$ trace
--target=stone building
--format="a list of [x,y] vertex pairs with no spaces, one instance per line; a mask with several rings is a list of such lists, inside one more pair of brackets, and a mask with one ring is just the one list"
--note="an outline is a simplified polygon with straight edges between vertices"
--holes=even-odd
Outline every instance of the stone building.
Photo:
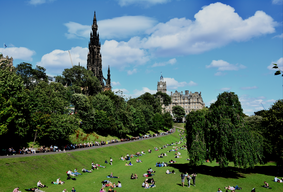
[[0,52],[0,65],[2,65],[2,63],[6,63],[8,65],[6,66],[13,67],[13,58],[11,57],[9,58],[8,56],[4,57]]
[[[176,90],[175,92],[170,94],[171,100],[172,101],[170,105],[168,106],[162,106],[165,110],[165,112],[168,112],[173,116],[172,110],[173,106],[180,106],[184,108],[186,115],[193,111],[201,109],[205,107],[205,103],[204,103],[201,95],[201,91],[200,93],[196,92],[194,93],[190,92],[187,90],[186,89],[184,94],[183,91],[179,92]],[[161,74],[160,80],[157,85],[157,91],[162,91],[160,92],[166,93],[167,89],[166,87],[166,83],[164,80],[162,75]]]
[[87,58],[87,69],[92,71],[93,73],[97,78],[99,80],[104,91],[107,90],[111,90],[111,87],[110,68],[108,65],[108,70],[107,79],[103,77],[102,68],[102,59],[100,51],[101,47],[101,45],[99,39],[99,35],[97,31],[98,29],[97,21],[96,17],[96,13],[94,12],[93,24],[92,25],[92,30],[90,34],[89,50]]

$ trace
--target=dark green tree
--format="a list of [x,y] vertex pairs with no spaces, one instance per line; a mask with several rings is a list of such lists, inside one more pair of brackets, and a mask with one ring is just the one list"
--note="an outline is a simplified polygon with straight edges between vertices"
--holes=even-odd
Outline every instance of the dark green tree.
[[207,122],[206,118],[207,110],[196,110],[198,111],[193,111],[189,113],[186,117],[187,146],[190,159],[190,164],[194,166],[201,164],[206,159],[207,155],[207,150],[205,134],[206,130]]
[[64,69],[62,76],[57,76],[55,77],[55,81],[61,83],[65,86],[65,85],[70,86],[74,86],[73,91],[74,89],[76,93],[77,91],[79,86],[82,90],[82,93],[88,95],[94,95],[100,92],[102,88],[100,83],[90,70],[88,70],[81,66],[73,66],[72,68],[68,69]]
[[167,112],[163,114],[164,124],[165,131],[166,130],[171,129],[173,126],[173,119],[170,113],[168,112]]
[[183,107],[176,105],[178,106],[173,106],[172,111],[172,112],[174,116],[175,119],[176,117],[176,120],[181,121],[182,121],[182,119],[185,115],[185,111]]
[[[0,72],[0,145],[3,147],[12,146],[16,147],[23,143],[24,146],[25,137],[28,133],[29,127],[30,111],[28,99],[29,98],[28,94],[25,90],[22,80],[15,72],[13,72],[12,68],[7,66],[7,67],[1,69]],[[7,139],[12,138],[14,139]]]
[[152,131],[157,132],[159,131],[157,130],[164,130],[164,121],[163,117],[160,113],[156,113],[153,118],[153,127]]
[[172,101],[171,102],[171,98],[168,94],[164,93],[163,93],[159,91],[160,92],[158,92],[155,94],[153,95],[157,98],[160,98],[161,99],[161,103],[165,105],[166,106],[170,105]]

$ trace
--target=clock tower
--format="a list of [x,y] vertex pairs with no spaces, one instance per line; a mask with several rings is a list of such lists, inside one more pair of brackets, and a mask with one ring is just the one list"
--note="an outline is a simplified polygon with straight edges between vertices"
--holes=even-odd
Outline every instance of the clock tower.
[[158,83],[157,88],[157,92],[159,92],[159,91],[163,93],[166,93],[167,89],[166,87],[166,83],[163,78],[162,74],[161,73],[160,80]]

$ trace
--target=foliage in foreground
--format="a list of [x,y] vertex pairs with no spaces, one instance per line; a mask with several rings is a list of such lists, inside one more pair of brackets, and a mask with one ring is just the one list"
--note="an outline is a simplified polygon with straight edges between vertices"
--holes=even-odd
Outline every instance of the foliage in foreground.
[[212,161],[216,160],[221,168],[227,167],[229,162],[233,162],[235,166],[242,167],[254,167],[256,163],[262,162],[263,155],[262,142],[262,137],[251,131],[250,127],[245,124],[242,115],[243,111],[237,96],[232,92],[224,92],[218,96],[217,101],[212,105],[208,111],[202,110],[192,112],[188,115],[186,120],[187,142],[189,155],[191,159],[190,163],[193,165],[203,164],[201,163],[206,160]]

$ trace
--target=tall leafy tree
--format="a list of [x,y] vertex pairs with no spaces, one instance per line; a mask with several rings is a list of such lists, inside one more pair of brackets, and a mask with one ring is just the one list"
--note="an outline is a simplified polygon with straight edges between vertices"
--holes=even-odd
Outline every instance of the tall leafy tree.
[[[28,92],[26,92],[21,78],[9,67],[5,67],[0,70],[0,145],[4,147],[5,146],[9,145],[14,147],[24,141],[24,139],[28,132],[29,128],[29,124],[28,124],[30,117],[28,97]],[[13,139],[7,139],[8,138],[15,138]]]
[[194,166],[201,164],[206,159],[207,155],[207,148],[205,135],[207,123],[206,116],[207,111],[205,110],[196,110],[198,111],[193,111],[189,113],[186,117],[187,146],[190,159],[190,163]]
[[183,107],[176,105],[178,106],[173,106],[172,111],[172,112],[174,116],[177,120],[182,120],[182,119],[185,115],[185,111]]
[[164,121],[163,117],[160,113],[156,113],[153,118],[153,126],[152,131],[158,132],[156,131],[160,130],[163,130],[164,128]]
[[173,120],[171,114],[168,112],[167,112],[163,114],[164,124],[164,128],[167,129],[171,129],[173,126]]

